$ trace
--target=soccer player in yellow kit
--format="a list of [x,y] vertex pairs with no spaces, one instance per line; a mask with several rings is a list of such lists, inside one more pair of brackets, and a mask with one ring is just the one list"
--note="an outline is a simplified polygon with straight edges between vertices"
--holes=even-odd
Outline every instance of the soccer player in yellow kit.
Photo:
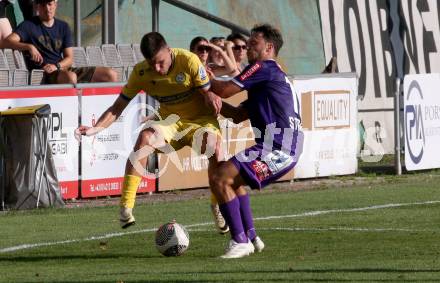
[[91,136],[108,127],[118,118],[129,103],[140,91],[144,91],[160,103],[159,117],[153,121],[148,121],[140,133],[134,148],[127,161],[120,205],[120,223],[122,228],[126,228],[136,223],[132,212],[135,202],[136,192],[146,168],[148,155],[157,150],[168,153],[186,146],[199,145],[195,150],[207,155],[209,160],[208,175],[211,176],[219,161],[221,138],[220,128],[216,117],[219,113],[222,105],[221,99],[209,90],[210,82],[204,67],[196,55],[184,49],[170,48],[161,34],[156,32],[151,32],[143,36],[141,43],[141,50],[146,60],[136,65],[127,83],[113,105],[103,113],[94,127],[85,126],[81,125],[76,131],[77,135]]

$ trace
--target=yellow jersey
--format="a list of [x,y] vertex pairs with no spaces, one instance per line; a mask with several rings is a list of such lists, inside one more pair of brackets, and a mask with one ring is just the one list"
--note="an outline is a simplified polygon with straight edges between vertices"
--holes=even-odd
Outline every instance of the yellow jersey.
[[194,54],[186,50],[177,48],[171,48],[173,58],[173,62],[167,75],[160,75],[151,68],[146,60],[139,63],[135,66],[126,85],[122,89],[121,95],[125,98],[130,100],[136,96],[140,91],[144,91],[160,103],[159,113],[162,119],[166,119],[171,114],[177,114],[181,119],[190,120],[203,116],[212,115],[212,111],[205,106],[203,94],[198,89],[210,86],[209,78],[204,67],[198,57]]

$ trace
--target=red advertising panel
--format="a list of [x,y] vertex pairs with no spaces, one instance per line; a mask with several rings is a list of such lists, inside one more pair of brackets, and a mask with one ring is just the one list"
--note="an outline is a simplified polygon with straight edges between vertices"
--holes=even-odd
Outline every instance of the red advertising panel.
[[[91,180],[84,180],[80,183],[82,184],[81,191],[83,197],[93,197],[115,195],[120,195],[122,190],[123,176],[118,178],[95,179]],[[142,193],[151,192],[155,190],[155,180],[153,179],[143,178],[140,184],[137,192]]]

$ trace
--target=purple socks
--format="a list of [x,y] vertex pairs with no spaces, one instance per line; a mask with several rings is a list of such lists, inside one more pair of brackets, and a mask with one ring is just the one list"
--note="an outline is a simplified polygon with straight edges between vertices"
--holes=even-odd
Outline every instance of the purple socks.
[[233,240],[238,243],[248,243],[248,237],[247,237],[243,227],[242,217],[240,211],[240,202],[238,198],[234,198],[234,199],[228,202],[223,204],[219,204],[220,210],[228,225],[230,229],[231,235]]
[[229,226],[233,240],[238,243],[247,243],[248,239],[253,240],[255,239],[256,235],[250,203],[249,195],[248,194],[240,196],[226,203],[218,205],[222,214],[226,221]]
[[250,205],[250,199],[248,194],[240,196],[238,196],[238,199],[240,204],[240,208],[242,223],[248,237],[251,241],[255,239],[256,235],[256,234],[253,221],[252,211]]

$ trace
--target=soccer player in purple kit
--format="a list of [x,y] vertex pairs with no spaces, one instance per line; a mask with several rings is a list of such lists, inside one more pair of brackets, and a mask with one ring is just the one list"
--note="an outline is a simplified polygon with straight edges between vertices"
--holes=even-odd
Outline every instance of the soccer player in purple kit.
[[227,98],[243,90],[248,90],[248,99],[236,108],[224,102],[221,114],[228,118],[232,118],[236,124],[249,118],[254,131],[256,144],[237,154],[227,161],[221,163],[213,177],[211,187],[220,204],[220,209],[230,229],[231,239],[225,253],[221,258],[239,258],[249,255],[255,251],[260,252],[264,249],[264,243],[257,235],[254,227],[252,213],[248,194],[242,185],[248,185],[253,189],[260,189],[283,176],[295,166],[302,150],[303,135],[301,129],[299,102],[289,80],[275,60],[278,53],[283,44],[283,40],[280,31],[268,24],[262,24],[254,27],[251,31],[247,53],[249,64],[240,74],[230,81],[221,81],[211,80],[211,90],[222,98]]

